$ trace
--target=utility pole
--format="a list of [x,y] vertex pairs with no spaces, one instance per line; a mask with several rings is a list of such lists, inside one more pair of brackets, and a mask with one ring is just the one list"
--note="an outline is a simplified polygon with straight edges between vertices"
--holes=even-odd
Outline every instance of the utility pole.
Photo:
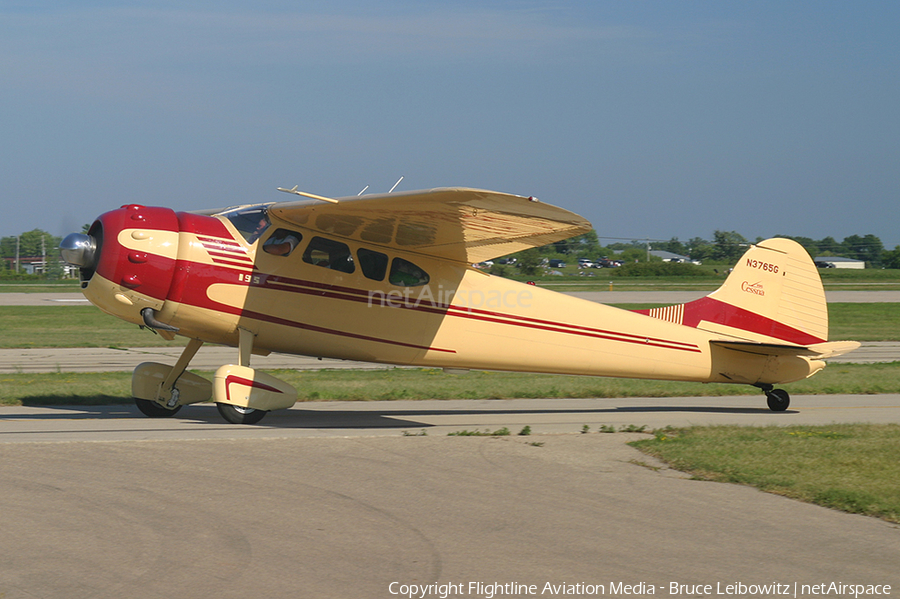
[[16,238],[16,257],[15,261],[16,267],[16,273],[18,274],[19,272],[20,256],[19,257],[20,238],[18,235]]

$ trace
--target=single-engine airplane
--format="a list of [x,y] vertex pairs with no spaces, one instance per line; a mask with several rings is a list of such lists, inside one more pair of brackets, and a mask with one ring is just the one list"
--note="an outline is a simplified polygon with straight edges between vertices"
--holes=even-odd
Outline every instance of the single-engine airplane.
[[[150,418],[172,416],[182,405],[213,400],[227,422],[256,424],[268,411],[291,407],[298,397],[292,385],[250,367],[251,355],[274,352],[455,370],[475,369],[747,384],[761,388],[772,411],[784,411],[789,405],[789,393],[773,386],[806,378],[824,368],[826,359],[858,348],[857,342],[828,342],[828,318],[822,282],[808,253],[792,240],[773,238],[751,246],[719,289],[696,301],[663,308],[627,311],[483,273],[471,264],[586,233],[592,228],[585,218],[533,198],[461,187],[332,199],[280,187],[304,199],[249,205],[208,212],[176,212],[168,208],[127,205],[99,216],[86,234],[70,234],[60,245],[64,260],[79,267],[82,292],[101,310],[172,339],[178,334],[189,339],[177,364],[143,363],[133,371],[132,392],[139,409]],[[222,365],[210,381],[185,370],[202,343],[236,346],[236,364]]]

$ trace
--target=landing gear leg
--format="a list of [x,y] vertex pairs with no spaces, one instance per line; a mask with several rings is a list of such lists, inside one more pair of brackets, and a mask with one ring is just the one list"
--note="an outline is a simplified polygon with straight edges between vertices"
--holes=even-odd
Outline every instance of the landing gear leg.
[[756,386],[762,389],[766,395],[768,408],[775,412],[785,411],[788,407],[790,403],[790,397],[787,391],[780,389],[776,389],[770,384],[761,384]]
[[156,401],[135,396],[135,403],[139,410],[148,417],[155,418],[170,417],[179,411],[182,406],[179,402],[180,391],[175,385],[178,380],[184,373],[191,360],[202,345],[203,341],[191,338],[178,360],[168,373],[156,392]]

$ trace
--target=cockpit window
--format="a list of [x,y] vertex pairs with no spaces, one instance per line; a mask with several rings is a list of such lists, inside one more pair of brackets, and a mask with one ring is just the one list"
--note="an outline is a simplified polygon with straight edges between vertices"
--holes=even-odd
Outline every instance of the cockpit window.
[[221,213],[220,216],[225,216],[241,234],[249,244],[253,243],[271,226],[265,205],[255,207],[239,208]]
[[389,278],[389,282],[394,285],[410,287],[424,285],[428,283],[430,279],[428,274],[423,270],[414,264],[401,258],[394,258],[391,265],[391,269]]
[[303,261],[315,265],[346,273],[353,273],[355,269],[353,258],[348,246],[344,243],[320,237],[313,237],[303,255]]
[[302,235],[297,232],[279,228],[263,243],[263,250],[270,254],[280,256],[288,256],[295,249],[302,239]]

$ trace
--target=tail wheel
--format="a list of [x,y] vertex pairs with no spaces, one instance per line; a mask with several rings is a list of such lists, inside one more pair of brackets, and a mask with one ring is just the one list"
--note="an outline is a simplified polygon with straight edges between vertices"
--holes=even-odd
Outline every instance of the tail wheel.
[[768,406],[771,410],[776,412],[785,411],[788,407],[790,403],[790,397],[788,393],[782,389],[773,389],[770,391],[766,392],[767,402]]
[[138,409],[145,415],[151,418],[163,418],[170,417],[177,413],[181,408],[183,406],[179,405],[174,408],[170,409],[154,401],[145,399],[135,398],[135,403]]
[[222,417],[228,422],[234,424],[257,424],[267,413],[268,411],[242,407],[224,403],[216,403],[217,408]]

